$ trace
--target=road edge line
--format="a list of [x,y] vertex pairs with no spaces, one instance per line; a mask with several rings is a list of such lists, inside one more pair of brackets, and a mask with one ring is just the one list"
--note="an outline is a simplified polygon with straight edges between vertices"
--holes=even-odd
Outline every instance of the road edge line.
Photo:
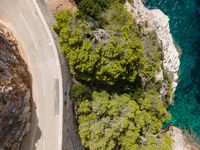
[[60,68],[59,71],[59,76],[61,80],[59,84],[59,90],[60,88],[59,92],[61,101],[60,99],[59,104],[59,121],[60,125],[59,129],[58,146],[60,150],[62,150],[62,144],[63,130],[62,132],[63,128],[63,105],[62,107],[63,103],[62,104],[63,100],[63,89],[62,84],[63,86],[63,81],[61,71],[61,65],[59,59],[59,55],[55,44],[54,39],[52,35],[48,25],[46,21],[44,16],[43,15],[41,10],[36,0],[32,0],[32,1],[37,12],[43,24],[48,36],[49,36],[50,40],[50,43],[52,43],[52,46],[54,54],[57,59],[55,60],[58,68]]

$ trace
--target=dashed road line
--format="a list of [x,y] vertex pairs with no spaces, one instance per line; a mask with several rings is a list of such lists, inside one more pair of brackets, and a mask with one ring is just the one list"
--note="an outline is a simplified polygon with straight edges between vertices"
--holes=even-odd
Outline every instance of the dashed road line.
[[28,23],[21,12],[20,11],[19,15],[25,24],[27,28],[30,33],[31,37],[33,40],[35,48],[38,49],[38,47],[35,39],[30,27]]

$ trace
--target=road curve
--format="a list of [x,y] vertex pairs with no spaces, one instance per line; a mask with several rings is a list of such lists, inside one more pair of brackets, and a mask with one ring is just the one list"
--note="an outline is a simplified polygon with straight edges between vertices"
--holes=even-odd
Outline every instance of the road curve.
[[51,34],[39,8],[35,0],[0,0],[0,19],[12,25],[14,27],[12,29],[16,37],[19,41],[21,45],[24,58],[28,65],[29,70],[32,76],[33,82],[32,88],[34,105],[36,109],[33,115],[32,119],[33,123],[31,127],[31,131],[30,136],[25,145],[25,149],[34,150],[34,149],[41,150],[62,150],[62,128],[63,124],[62,120],[63,116],[63,96],[62,79],[60,66],[59,59],[55,45]]

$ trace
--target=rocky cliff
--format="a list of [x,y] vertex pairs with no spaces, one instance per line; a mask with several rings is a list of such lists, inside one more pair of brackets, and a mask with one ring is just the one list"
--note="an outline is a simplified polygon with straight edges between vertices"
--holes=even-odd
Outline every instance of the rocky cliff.
[[142,0],[134,0],[131,4],[127,2],[126,1],[126,6],[129,12],[133,14],[135,21],[136,24],[140,27],[141,31],[144,35],[148,35],[149,33],[156,32],[159,44],[163,52],[163,63],[162,61],[163,66],[163,70],[160,71],[157,76],[159,80],[163,80],[164,72],[168,73],[172,81],[172,87],[174,92],[177,85],[178,76],[178,72],[180,64],[179,55],[177,50],[174,45],[172,36],[170,32],[169,23],[169,19],[161,10],[157,9],[150,10],[145,7],[141,1]]
[[31,113],[30,112],[31,108],[30,104],[31,96],[31,77],[28,71],[27,66],[24,61],[20,56],[17,42],[13,35],[2,26],[0,26],[0,150],[16,150],[20,149],[21,142],[25,134],[28,132],[30,124],[30,117]]
[[[133,14],[135,21],[135,23],[139,26],[142,33],[142,34],[147,35],[153,32],[155,32],[157,36],[158,40],[158,42],[163,52],[163,59],[162,61],[163,67],[157,74],[156,78],[163,81],[164,73],[167,73],[170,77],[172,81],[172,85],[173,91],[174,92],[177,85],[178,77],[178,72],[180,64],[179,55],[178,51],[177,50],[174,45],[172,36],[170,32],[169,23],[169,19],[161,10],[157,9],[150,10],[145,7],[144,6],[141,0],[134,0],[131,4],[127,2],[126,5],[127,9]],[[174,142],[172,149],[175,150],[182,150],[199,149],[193,143],[189,142],[188,141],[182,130],[179,129],[175,127],[172,127],[172,128],[169,132]],[[163,89],[161,87],[161,95]]]

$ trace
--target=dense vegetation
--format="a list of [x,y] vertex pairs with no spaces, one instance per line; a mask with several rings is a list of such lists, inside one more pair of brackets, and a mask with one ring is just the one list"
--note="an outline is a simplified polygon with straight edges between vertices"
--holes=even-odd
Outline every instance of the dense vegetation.
[[[166,150],[171,149],[171,140],[166,133],[161,133],[162,124],[169,119],[169,115],[166,110],[166,105],[159,96],[160,83],[155,81],[155,73],[160,69],[161,54],[156,43],[156,37],[152,35],[144,39],[136,25],[134,24],[134,20],[131,14],[127,12],[123,5],[125,1],[121,0],[117,1],[109,0],[79,0],[77,3],[79,8],[79,12],[72,12],[68,10],[61,11],[57,16],[57,24],[53,27],[59,36],[62,50],[69,62],[70,69],[71,73],[75,76],[76,82],[71,88],[70,94],[75,103],[75,107],[79,125],[79,133],[81,137],[82,143],[85,147],[94,150],[108,150],[117,149],[128,150],[143,149],[148,150],[152,149]],[[148,49],[145,43],[151,43]]]
[[169,118],[162,103],[156,95],[149,94],[144,99],[140,98],[137,102],[132,99],[128,94],[119,95],[115,94],[111,96],[104,91],[101,92],[93,92],[92,97],[92,101],[88,100],[83,101],[80,105],[78,110],[79,120],[79,131],[82,141],[83,145],[92,149],[96,150],[100,149],[105,150],[120,149],[124,150],[145,149],[145,150],[152,149],[161,149],[165,150],[170,149],[170,143],[165,144],[165,140],[169,140],[166,134],[160,135],[158,139],[156,134],[160,131],[161,124]]
[[97,21],[101,19],[102,18],[101,13],[109,8],[114,2],[125,3],[125,0],[94,0],[96,1],[92,0],[77,0],[77,1],[79,8],[79,16],[83,17],[81,18],[85,18],[89,19],[87,18],[93,19]]

